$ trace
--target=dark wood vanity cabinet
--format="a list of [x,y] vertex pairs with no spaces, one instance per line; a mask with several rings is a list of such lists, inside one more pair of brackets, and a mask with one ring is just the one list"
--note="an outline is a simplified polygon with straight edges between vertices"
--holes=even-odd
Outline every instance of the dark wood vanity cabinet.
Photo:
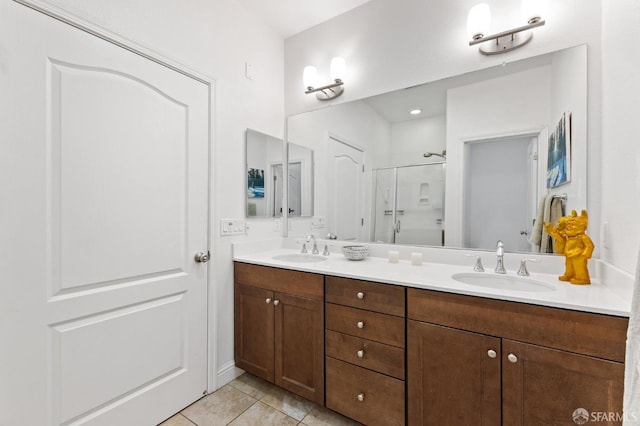
[[405,287],[327,276],[325,294],[326,336],[326,407],[368,425],[381,425],[388,426],[405,424]]
[[[407,289],[407,381],[408,423],[413,425],[473,424],[492,425],[574,425],[573,412],[582,407],[590,413],[622,413],[623,367],[626,333],[628,320],[624,318],[423,290]],[[615,421],[604,424],[621,424]]]
[[324,405],[324,277],[321,275],[241,263],[234,263],[234,310],[235,362],[236,366],[252,374],[263,378],[305,398]]
[[[367,425],[520,425],[575,425],[574,412],[581,408],[592,414],[622,416],[623,382],[627,318],[604,315],[335,277],[235,262],[235,363],[240,368]],[[599,417],[599,424],[621,424],[618,420],[604,421]]]

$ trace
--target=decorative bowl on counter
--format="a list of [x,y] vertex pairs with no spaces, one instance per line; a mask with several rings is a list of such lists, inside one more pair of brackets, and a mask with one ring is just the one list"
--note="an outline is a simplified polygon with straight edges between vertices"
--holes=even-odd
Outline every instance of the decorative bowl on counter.
[[366,258],[368,254],[368,247],[363,245],[347,245],[342,247],[342,251],[344,255],[348,260],[357,261],[362,260]]

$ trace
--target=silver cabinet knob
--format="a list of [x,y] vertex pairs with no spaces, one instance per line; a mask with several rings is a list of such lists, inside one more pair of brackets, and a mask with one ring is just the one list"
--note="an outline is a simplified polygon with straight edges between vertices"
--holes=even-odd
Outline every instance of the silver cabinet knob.
[[363,358],[364,356],[364,350],[359,350],[357,351],[357,355],[359,358]]
[[273,301],[274,306],[276,306],[280,303],[279,300],[277,300],[277,299]]
[[358,321],[357,323],[357,327],[361,329],[365,328],[364,327],[364,322],[362,321]]
[[209,261],[210,259],[210,253],[208,252],[199,252],[195,254],[194,259],[196,263],[205,263]]
[[358,292],[357,294],[357,298],[362,300],[364,297],[364,293],[362,292]]
[[357,396],[358,401],[363,402],[365,398],[365,397],[364,393],[359,393]]
[[266,298],[265,302],[268,304],[270,304],[272,300],[271,298]]
[[497,354],[495,350],[490,349],[490,350],[487,351],[488,356],[491,358],[496,358],[497,356]]
[[516,363],[518,360],[517,356],[512,353],[509,353],[507,359],[512,363]]

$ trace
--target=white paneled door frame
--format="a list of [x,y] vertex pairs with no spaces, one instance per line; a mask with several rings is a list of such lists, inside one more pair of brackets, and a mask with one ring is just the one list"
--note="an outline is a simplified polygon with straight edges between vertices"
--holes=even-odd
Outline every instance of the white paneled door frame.
[[216,296],[212,263],[202,263],[194,254],[212,250],[214,209],[212,173],[214,138],[215,80],[193,71],[146,48],[72,14],[45,0],[3,0],[0,9],[0,205],[0,426],[19,424],[58,425],[154,424],[216,387]]

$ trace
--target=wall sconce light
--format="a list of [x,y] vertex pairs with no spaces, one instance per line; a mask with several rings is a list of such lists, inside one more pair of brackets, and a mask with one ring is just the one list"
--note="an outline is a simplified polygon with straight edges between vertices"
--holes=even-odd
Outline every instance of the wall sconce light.
[[335,57],[331,60],[330,67],[330,76],[333,81],[334,82],[317,88],[317,71],[315,67],[311,66],[305,66],[303,74],[303,81],[305,89],[305,94],[316,93],[317,99],[324,101],[333,99],[339,96],[343,93],[344,77],[346,73],[346,63],[343,57]]
[[489,6],[485,3],[478,4],[470,9],[467,19],[467,28],[469,35],[472,39],[469,43],[470,46],[494,40],[496,40],[492,43],[483,44],[479,49],[482,54],[489,55],[493,55],[507,52],[520,47],[528,43],[532,38],[532,34],[529,30],[533,28],[545,25],[545,21],[542,18],[547,10],[548,0],[523,0],[521,10],[523,17],[527,23],[526,25],[491,35],[486,35],[489,31],[491,19],[491,14]]

